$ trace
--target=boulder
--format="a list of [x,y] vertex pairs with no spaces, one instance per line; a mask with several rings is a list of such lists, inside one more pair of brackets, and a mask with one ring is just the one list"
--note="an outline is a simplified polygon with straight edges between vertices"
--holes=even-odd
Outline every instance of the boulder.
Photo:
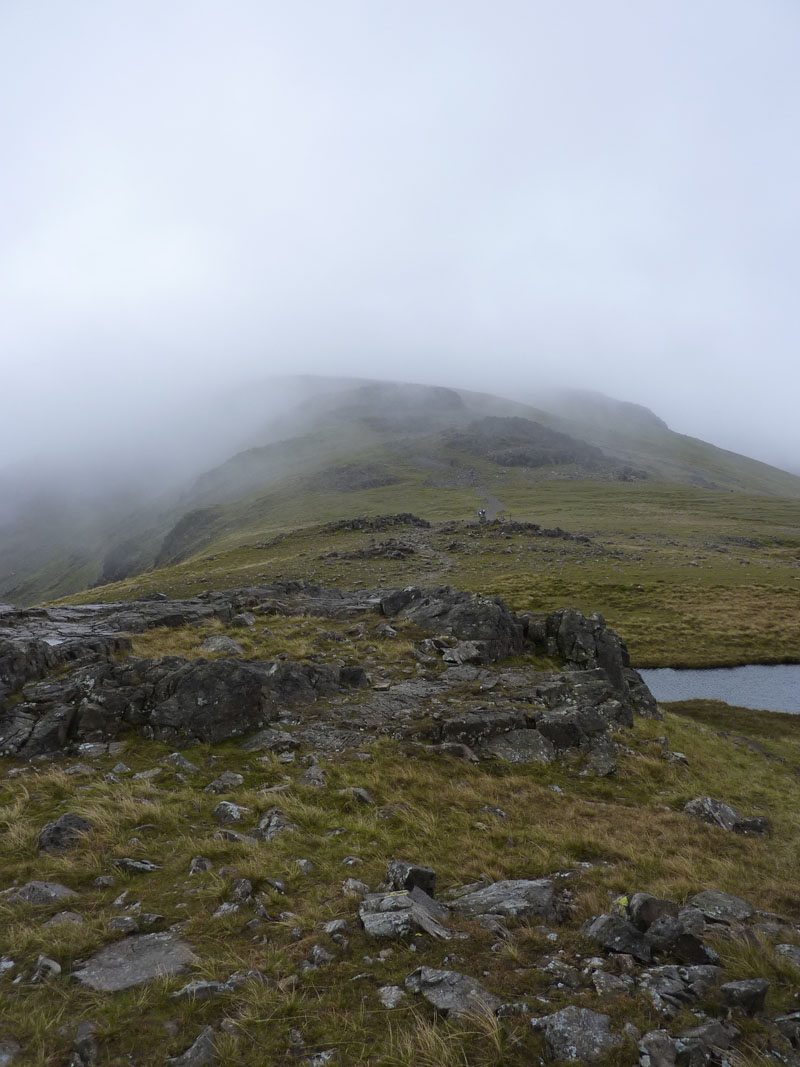
[[501,1005],[500,999],[490,993],[475,980],[460,973],[448,970],[440,970],[423,966],[408,975],[404,983],[407,990],[421,995],[443,1015],[463,1016],[487,1014],[494,1014]]
[[73,971],[74,977],[88,988],[100,992],[113,992],[130,988],[158,977],[165,977],[185,973],[192,966],[200,962],[188,945],[171,932],[133,936],[106,946]]
[[763,1010],[767,993],[771,984],[765,979],[756,978],[730,982],[723,984],[720,988],[725,1003],[728,1007],[740,1009],[748,1015],[753,1015]]
[[649,926],[644,936],[645,944],[654,956],[668,955],[685,965],[716,965],[719,961],[719,956],[714,950],[704,944],[696,934],[690,931],[679,916],[664,915]]
[[92,832],[93,828],[89,821],[73,813],[66,813],[57,820],[46,824],[39,833],[39,848],[41,852],[54,853],[66,851],[79,841],[83,836]]
[[407,861],[393,859],[387,863],[386,882],[393,890],[411,890],[416,887],[421,888],[430,898],[434,896],[436,880],[436,873],[431,868],[411,863]]
[[575,1006],[570,1006],[542,1019],[532,1020],[535,1027],[543,1032],[547,1056],[551,1060],[580,1062],[596,1062],[621,1045],[621,1038],[611,1033],[609,1016]]
[[632,922],[617,914],[604,914],[590,920],[584,924],[583,933],[606,951],[610,952],[630,955],[641,962],[648,963],[651,959],[651,950],[642,933]]
[[637,893],[630,897],[627,908],[630,919],[639,929],[644,931],[657,920],[665,916],[678,916],[679,906],[675,902],[655,897],[645,893]]

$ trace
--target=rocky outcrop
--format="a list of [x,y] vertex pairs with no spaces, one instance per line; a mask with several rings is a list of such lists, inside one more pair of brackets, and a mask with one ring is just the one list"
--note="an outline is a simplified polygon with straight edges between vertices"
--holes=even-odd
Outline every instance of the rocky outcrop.
[[[0,616],[0,754],[31,758],[60,750],[71,744],[108,741],[133,728],[145,737],[177,744],[212,743],[262,730],[290,708],[311,707],[318,699],[365,687],[369,679],[363,666],[308,662],[247,660],[232,639],[215,635],[212,648],[233,651],[236,657],[207,660],[118,658],[131,645],[127,636],[156,627],[183,627],[215,619],[231,625],[238,618],[253,626],[258,615],[281,614],[353,619],[375,614],[409,622],[433,635],[420,646],[419,658],[451,666],[426,692],[462,683],[468,672],[541,648],[564,658],[572,670],[545,675],[526,671],[526,700],[506,709],[473,707],[442,722],[430,740],[512,762],[547,762],[572,749],[595,753],[595,773],[614,773],[614,750],[606,731],[631,724],[635,713],[658,715],[647,687],[630,667],[625,647],[598,615],[588,619],[575,612],[557,612],[547,617],[515,616],[500,599],[455,592],[447,586],[429,592],[413,587],[395,591],[342,593],[291,581],[174,601],[157,595],[130,603],[7,611]],[[391,698],[373,703],[376,719],[385,721],[395,706]],[[425,687],[412,694],[417,705]]]

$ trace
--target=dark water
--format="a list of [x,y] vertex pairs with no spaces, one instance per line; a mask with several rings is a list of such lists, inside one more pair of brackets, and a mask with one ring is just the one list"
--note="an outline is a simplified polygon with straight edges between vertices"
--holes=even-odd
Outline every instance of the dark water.
[[715,699],[736,706],[800,714],[800,665],[751,665],[742,667],[695,670],[680,670],[666,669],[644,670],[640,673],[658,701],[665,702],[695,699]]

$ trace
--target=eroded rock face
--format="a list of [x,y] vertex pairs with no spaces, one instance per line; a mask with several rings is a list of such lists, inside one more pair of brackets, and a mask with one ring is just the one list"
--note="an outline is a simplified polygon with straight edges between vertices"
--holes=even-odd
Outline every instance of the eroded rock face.
[[130,988],[156,978],[185,973],[192,966],[200,962],[188,945],[171,932],[133,936],[106,946],[73,972],[74,977],[89,988],[99,992],[113,992]]

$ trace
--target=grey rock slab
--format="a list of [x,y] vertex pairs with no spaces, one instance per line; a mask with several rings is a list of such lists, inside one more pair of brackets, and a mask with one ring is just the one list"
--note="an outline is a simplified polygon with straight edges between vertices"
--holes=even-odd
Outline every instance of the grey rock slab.
[[216,1067],[220,1062],[219,1056],[215,1049],[214,1032],[211,1027],[205,1027],[193,1043],[184,1053],[177,1057],[169,1058],[166,1062],[173,1067]]
[[525,879],[500,881],[461,896],[452,901],[449,906],[453,911],[462,915],[473,916],[484,914],[497,914],[509,917],[534,916],[547,922],[559,919],[557,901],[553,882],[548,879],[529,880]]
[[739,1033],[738,1029],[729,1023],[714,1020],[686,1031],[677,1038],[676,1043],[679,1065],[687,1064],[692,1067],[696,1064],[706,1064],[720,1062],[719,1052],[723,1052],[729,1048]]
[[716,965],[719,961],[718,953],[704,944],[697,935],[689,931],[679,916],[664,915],[651,924],[644,936],[645,943],[653,954],[667,954],[685,965]]
[[76,892],[59,883],[40,881],[33,881],[26,884],[17,890],[12,890],[7,899],[12,903],[26,903],[34,905],[44,904],[76,897]]
[[451,970],[440,970],[423,966],[408,975],[404,983],[407,990],[421,995],[439,1011],[444,1015],[458,1015],[493,1014],[501,1005],[501,1000],[489,992],[474,979]]
[[131,988],[155,978],[185,973],[189,967],[200,962],[189,946],[171,932],[138,935],[106,946],[75,970],[73,974],[81,983],[98,992],[111,992]]
[[244,650],[238,642],[231,638],[224,635],[212,635],[204,640],[200,646],[200,651],[209,652],[213,654],[218,653],[229,655],[244,655]]
[[705,917],[713,921],[734,922],[741,922],[750,918],[754,911],[747,902],[741,898],[715,890],[708,890],[697,894],[690,899],[689,905],[701,911]]
[[398,938],[413,933],[423,932],[443,940],[449,939],[452,934],[440,923],[447,913],[445,909],[416,886],[412,891],[398,891],[382,894],[373,894],[366,896],[359,908],[360,918],[366,933],[374,938]]
[[196,765],[187,759],[180,753],[176,751],[171,754],[163,761],[172,765],[178,770],[188,773],[196,773],[200,770]]
[[240,747],[244,751],[250,752],[259,751],[267,751],[282,753],[293,751],[299,747],[299,741],[290,733],[275,729],[266,729],[254,735],[244,742]]
[[534,762],[544,764],[551,764],[556,758],[556,752],[553,743],[536,729],[516,729],[492,738],[482,744],[477,752],[482,757],[488,756],[498,758],[513,764],[517,764]]
[[547,1055],[550,1059],[577,1062],[594,1062],[603,1058],[608,1053],[622,1044],[621,1038],[613,1034],[610,1029],[610,1020],[608,1016],[585,1008],[570,1006],[537,1021],[537,1028],[543,1031]]
[[73,813],[66,813],[57,820],[46,824],[39,833],[39,849],[44,852],[55,853],[66,851],[79,841],[81,837],[92,832],[93,828],[89,821]]

